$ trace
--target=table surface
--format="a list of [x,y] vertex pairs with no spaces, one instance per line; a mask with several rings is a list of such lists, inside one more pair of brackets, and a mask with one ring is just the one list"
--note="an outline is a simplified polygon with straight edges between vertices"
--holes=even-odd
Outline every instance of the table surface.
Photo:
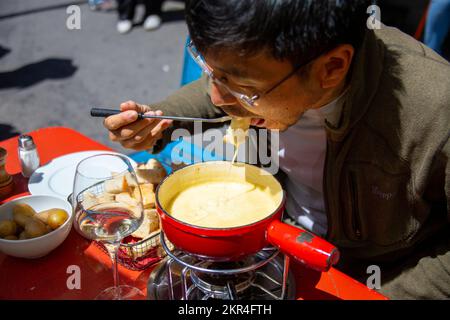
[[[92,299],[105,288],[113,285],[110,259],[97,245],[82,237],[72,228],[68,237],[60,246],[46,256],[38,259],[23,259],[11,257],[0,252],[0,299]],[[333,268],[323,273],[308,269],[297,263],[291,262],[291,268],[296,279],[297,299],[384,299],[386,298],[337,270]],[[71,129],[59,127],[43,128],[30,133],[35,141],[41,160],[42,165],[57,157],[70,153],[93,150],[112,150],[107,147]],[[0,142],[0,146],[8,151],[6,169],[13,177],[15,185],[12,194],[7,198],[0,202],[2,204],[17,197],[28,195],[28,179],[22,177],[17,152],[17,137]],[[143,271],[133,271],[119,265],[120,280],[121,284],[133,285],[141,289],[145,294],[149,276],[154,267],[150,267]],[[80,267],[81,283],[81,289],[68,289],[67,284],[72,274],[70,270],[71,265]]]

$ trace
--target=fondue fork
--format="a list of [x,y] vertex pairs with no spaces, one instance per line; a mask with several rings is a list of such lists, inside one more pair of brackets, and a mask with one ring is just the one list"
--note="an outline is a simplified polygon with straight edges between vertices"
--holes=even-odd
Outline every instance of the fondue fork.
[[[228,121],[232,120],[230,116],[224,116],[222,117],[209,119],[205,118],[185,117],[173,116],[161,115],[163,116],[153,115],[147,115],[143,113],[138,113],[138,119],[152,118],[157,119],[166,119],[178,121],[202,122],[211,123],[219,123]],[[121,110],[106,109],[102,108],[92,108],[90,113],[92,117],[107,117],[121,113]]]

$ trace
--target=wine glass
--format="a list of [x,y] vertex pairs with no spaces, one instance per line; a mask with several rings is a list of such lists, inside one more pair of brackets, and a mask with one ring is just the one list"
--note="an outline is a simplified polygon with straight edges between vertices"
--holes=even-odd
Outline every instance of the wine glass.
[[117,265],[117,257],[120,244],[123,239],[138,229],[143,220],[143,210],[142,197],[134,169],[127,157],[121,155],[104,153],[92,156],[83,160],[77,165],[72,196],[72,205],[74,212],[74,226],[79,233],[90,239],[102,242],[106,248],[111,258],[114,281],[114,286],[106,289],[95,298],[101,300],[134,299],[143,299],[142,291],[134,287],[119,284],[119,277]]

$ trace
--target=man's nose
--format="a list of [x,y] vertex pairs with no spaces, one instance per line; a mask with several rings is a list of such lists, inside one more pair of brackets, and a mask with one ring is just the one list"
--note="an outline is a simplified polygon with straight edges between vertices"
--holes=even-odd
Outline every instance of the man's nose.
[[212,103],[217,106],[237,105],[238,103],[237,99],[230,93],[229,94],[228,90],[220,86],[215,83],[213,83],[212,82],[210,95]]

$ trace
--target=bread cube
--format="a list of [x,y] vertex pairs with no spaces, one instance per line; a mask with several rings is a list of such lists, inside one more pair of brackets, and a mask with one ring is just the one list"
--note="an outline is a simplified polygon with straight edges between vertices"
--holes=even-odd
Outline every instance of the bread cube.
[[[143,205],[145,209],[147,209],[154,208],[156,200],[155,201],[154,185],[152,184],[140,184],[139,187],[141,191]],[[133,196],[135,199],[139,199],[139,189],[135,188],[134,187]]]
[[138,206],[138,201],[132,197],[131,196],[128,192],[123,192],[116,195],[115,194],[115,198],[116,202],[117,202],[128,205],[134,207]]
[[156,231],[159,230],[159,218],[156,210],[152,209],[148,210],[144,210],[144,214],[143,221],[141,225],[132,235],[132,236],[143,239],[148,237],[151,233]]
[[119,194],[123,192],[127,192],[128,190],[128,184],[126,179],[124,175],[121,175],[105,181],[105,191],[108,193],[115,194]]

